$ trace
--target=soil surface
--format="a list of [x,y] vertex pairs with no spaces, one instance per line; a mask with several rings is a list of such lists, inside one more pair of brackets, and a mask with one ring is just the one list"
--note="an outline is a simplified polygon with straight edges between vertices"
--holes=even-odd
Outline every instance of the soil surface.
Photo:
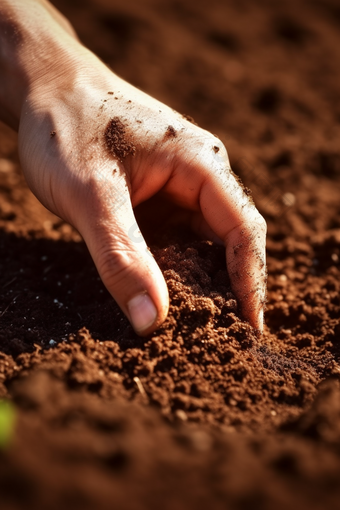
[[[0,124],[0,398],[11,400],[16,410],[16,426],[8,446],[0,448],[0,493],[2,509],[175,509],[339,509],[340,435],[340,93],[340,9],[336,0],[285,1],[212,0],[208,3],[195,0],[109,0],[55,0],[55,5],[71,20],[82,41],[124,78],[218,135],[228,147],[232,168],[252,191],[255,203],[268,222],[268,296],[265,333],[259,339],[249,325],[240,319],[237,303],[231,291],[222,248],[195,238],[188,232],[157,230],[149,238],[150,246],[167,279],[171,300],[169,316],[163,326],[147,339],[138,338],[102,284],[79,233],[42,207],[28,190],[20,170],[16,134]],[[110,126],[109,149],[122,157],[132,148],[120,147],[122,129],[117,124]]]

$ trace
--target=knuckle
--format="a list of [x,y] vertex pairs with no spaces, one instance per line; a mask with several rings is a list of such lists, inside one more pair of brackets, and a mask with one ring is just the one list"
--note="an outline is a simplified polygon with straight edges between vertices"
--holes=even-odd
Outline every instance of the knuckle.
[[254,220],[258,225],[262,227],[266,227],[267,226],[267,222],[266,221],[260,212],[256,209],[255,212]]
[[256,223],[260,226],[259,227],[263,232],[265,235],[267,232],[267,223],[263,216],[258,212],[257,215]]
[[217,138],[212,135],[210,139],[207,142],[209,152],[210,150],[210,155],[216,163],[221,163],[230,165],[229,164],[229,158],[227,149],[223,143]]
[[256,233],[256,237],[259,237],[257,238],[263,240],[266,238],[267,232],[267,225],[266,221],[262,215],[256,210],[255,210],[252,218],[251,221],[248,221],[248,230],[254,234]]
[[254,240],[256,239],[261,240],[261,242],[265,239],[267,231],[267,224],[265,220],[261,214],[255,209],[252,213],[251,217],[247,217],[244,221],[242,225],[242,230],[243,234]]
[[98,271],[104,283],[108,288],[112,288],[118,285],[123,280],[129,277],[134,269],[134,261],[131,253],[127,248],[113,249],[109,247],[106,247],[98,252],[96,258],[96,263]]
[[209,173],[213,169],[217,169],[223,166],[229,165],[229,158],[227,150],[224,144],[217,137],[210,133],[205,133],[204,138],[199,141],[199,147],[197,147],[197,161],[201,167],[207,170],[209,169]]

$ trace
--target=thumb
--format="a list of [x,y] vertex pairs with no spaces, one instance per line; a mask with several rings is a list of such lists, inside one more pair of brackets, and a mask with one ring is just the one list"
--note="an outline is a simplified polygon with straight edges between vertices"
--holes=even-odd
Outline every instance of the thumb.
[[159,267],[148,248],[139,230],[133,211],[127,186],[113,190],[108,194],[94,186],[91,190],[91,195],[89,203],[76,226],[85,240],[103,283],[126,315],[137,333],[144,336],[156,329],[165,319],[168,313],[169,301],[167,286]]

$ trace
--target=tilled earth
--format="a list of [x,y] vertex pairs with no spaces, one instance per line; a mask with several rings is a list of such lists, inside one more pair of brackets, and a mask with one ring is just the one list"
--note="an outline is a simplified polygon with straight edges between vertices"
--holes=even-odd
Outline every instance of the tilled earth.
[[217,134],[227,146],[233,168],[252,191],[255,202],[268,223],[268,296],[265,334],[258,338],[250,326],[241,320],[225,266],[223,249],[184,231],[154,230],[149,236],[150,246],[168,282],[171,300],[169,317],[161,328],[147,339],[138,338],[102,284],[78,232],[45,210],[27,189],[18,162],[16,134],[0,125],[0,398],[11,400],[16,410],[15,428],[9,444],[0,450],[0,507],[6,509],[183,509],[199,508],[226,509],[335,509],[339,507],[340,433],[340,148],[340,67],[340,10],[336,1],[321,0],[279,3],[211,0],[208,4],[197,1],[116,0],[58,1],[54,4],[70,18],[81,39],[121,76]]

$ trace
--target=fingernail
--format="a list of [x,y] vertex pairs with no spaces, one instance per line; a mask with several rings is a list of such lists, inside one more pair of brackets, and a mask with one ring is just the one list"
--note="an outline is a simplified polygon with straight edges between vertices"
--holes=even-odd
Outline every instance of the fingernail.
[[257,331],[258,331],[258,336],[261,336],[263,334],[264,322],[264,312],[263,308],[262,308],[259,313],[259,319],[258,324],[259,322],[259,327]]
[[138,294],[128,302],[127,307],[130,315],[130,319],[133,326],[136,332],[142,332],[149,328],[155,321],[157,317],[157,310],[153,302],[148,294]]
[[264,320],[264,312],[263,308],[262,308],[259,313],[259,322],[261,330],[263,330]]

